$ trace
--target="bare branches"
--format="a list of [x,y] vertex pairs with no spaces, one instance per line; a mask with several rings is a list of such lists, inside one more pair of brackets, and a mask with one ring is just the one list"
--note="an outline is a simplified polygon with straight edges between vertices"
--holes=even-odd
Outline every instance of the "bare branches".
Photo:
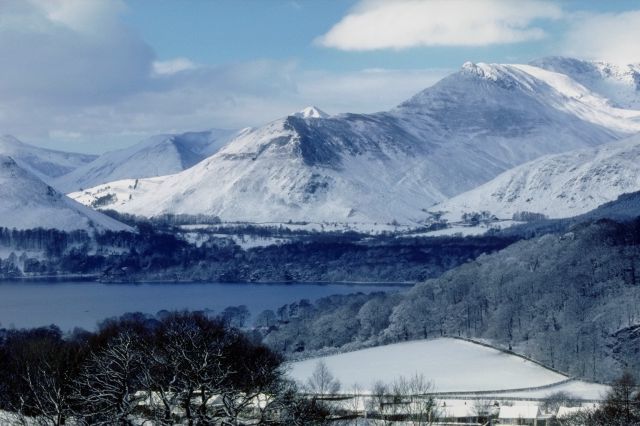
[[306,419],[311,410],[287,381],[280,370],[281,357],[218,320],[213,320],[201,314],[184,312],[171,314],[158,321],[135,315],[107,322],[97,334],[88,334],[78,341],[64,340],[58,331],[47,330],[21,334],[9,342],[0,339],[0,410],[10,410],[13,424],[61,425],[66,423],[100,425],[160,424],[236,425],[250,422],[254,424],[282,424],[281,418]]
[[340,389],[341,385],[339,380],[337,380],[329,370],[325,362],[323,361],[319,361],[316,366],[311,376],[307,381],[306,385],[309,392],[322,398],[328,395],[336,394]]

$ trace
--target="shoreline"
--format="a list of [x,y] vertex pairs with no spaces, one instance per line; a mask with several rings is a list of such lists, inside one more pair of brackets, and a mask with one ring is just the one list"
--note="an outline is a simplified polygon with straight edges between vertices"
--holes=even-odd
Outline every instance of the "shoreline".
[[191,280],[169,279],[125,280],[100,280],[101,275],[95,274],[90,274],[78,275],[68,274],[66,275],[53,275],[29,276],[0,278],[0,285],[3,283],[37,281],[76,281],[80,282],[85,281],[93,282],[106,285],[113,284],[166,284],[173,283],[177,285],[182,284],[234,284],[238,285],[253,284],[269,285],[273,284],[286,285],[307,284],[327,285],[329,284],[359,286],[393,286],[410,288],[419,282],[402,282],[372,281],[333,281],[313,280],[287,281],[267,280],[230,282],[222,281],[213,281]]

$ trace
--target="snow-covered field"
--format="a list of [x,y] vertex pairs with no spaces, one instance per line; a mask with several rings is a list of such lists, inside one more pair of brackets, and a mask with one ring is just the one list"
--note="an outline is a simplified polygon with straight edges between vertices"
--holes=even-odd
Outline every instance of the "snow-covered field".
[[377,347],[290,363],[290,376],[297,381],[304,382],[310,377],[319,360],[323,359],[332,374],[342,382],[342,392],[347,393],[357,384],[360,389],[370,391],[377,380],[390,384],[400,376],[408,377],[417,373],[422,375],[433,383],[435,392],[464,392],[518,389],[544,386],[567,380],[568,377],[521,358],[484,346],[452,338],[441,338],[437,339],[407,342]]
[[520,222],[511,220],[497,220],[487,224],[483,223],[476,225],[470,225],[459,222],[450,223],[447,228],[440,229],[432,231],[413,233],[408,233],[404,236],[411,237],[431,237],[454,236],[474,236],[483,235],[489,231],[507,228],[524,222]]

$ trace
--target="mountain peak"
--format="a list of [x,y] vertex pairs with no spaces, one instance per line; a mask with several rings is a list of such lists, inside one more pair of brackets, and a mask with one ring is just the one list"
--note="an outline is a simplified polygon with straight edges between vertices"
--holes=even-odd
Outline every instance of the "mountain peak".
[[475,63],[468,61],[462,65],[461,69],[462,73],[474,75],[478,76],[482,78],[494,80],[494,81],[498,79],[500,75],[499,65],[493,64],[481,63]]
[[302,110],[291,115],[296,117],[305,118],[328,118],[329,114],[326,113],[318,108],[314,106],[308,106]]

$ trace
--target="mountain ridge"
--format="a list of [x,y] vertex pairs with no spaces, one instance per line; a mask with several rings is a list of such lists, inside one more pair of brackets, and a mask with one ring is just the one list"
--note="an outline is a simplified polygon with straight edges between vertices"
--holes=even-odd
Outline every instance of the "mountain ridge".
[[232,140],[217,153],[191,168],[177,174],[146,180],[112,182],[70,195],[89,206],[99,197],[112,193],[114,201],[103,207],[123,212],[152,216],[168,213],[208,214],[227,220],[258,221],[319,221],[420,223],[428,217],[426,210],[434,204],[478,186],[508,169],[543,155],[596,146],[640,131],[640,112],[613,107],[606,99],[564,75],[528,65],[466,64],[461,69],[389,111],[371,114],[340,114],[324,118],[289,116],[245,132]]

